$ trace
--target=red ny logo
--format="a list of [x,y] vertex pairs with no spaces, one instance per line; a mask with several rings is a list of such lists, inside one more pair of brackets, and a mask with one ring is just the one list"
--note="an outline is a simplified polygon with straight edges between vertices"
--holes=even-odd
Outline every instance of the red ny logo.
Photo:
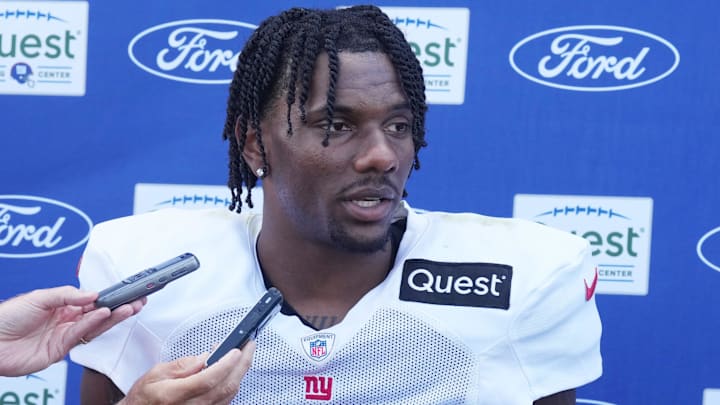
[[327,401],[331,399],[332,395],[332,385],[333,379],[332,377],[316,376],[304,376],[305,386],[305,398],[309,400],[322,400]]

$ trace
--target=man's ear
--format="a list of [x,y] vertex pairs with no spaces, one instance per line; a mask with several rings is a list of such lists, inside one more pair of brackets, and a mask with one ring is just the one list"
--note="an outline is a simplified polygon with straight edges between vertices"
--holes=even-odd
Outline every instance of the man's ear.
[[[242,151],[241,152],[245,161],[252,171],[265,165],[257,137],[257,129],[249,127],[247,130],[247,134],[245,138],[245,143]],[[235,129],[235,136],[239,146],[240,145],[242,136],[239,127],[236,122]]]

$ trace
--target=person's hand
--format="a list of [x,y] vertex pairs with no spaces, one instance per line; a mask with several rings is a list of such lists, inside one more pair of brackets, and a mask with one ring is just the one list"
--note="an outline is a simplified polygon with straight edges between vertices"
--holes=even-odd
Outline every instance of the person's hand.
[[256,347],[254,342],[250,341],[241,350],[233,349],[210,367],[203,369],[207,354],[191,357],[186,357],[167,363],[161,363],[152,368],[133,385],[127,395],[118,405],[187,404],[228,404],[237,393],[242,379],[251,365],[253,355]]
[[70,349],[80,343],[89,341],[115,325],[140,311],[146,301],[145,299],[121,306],[111,312],[108,308],[95,308],[93,303],[97,298],[98,292],[83,292],[72,286],[36,290],[0,303],[0,376],[20,376],[41,370],[62,359]]

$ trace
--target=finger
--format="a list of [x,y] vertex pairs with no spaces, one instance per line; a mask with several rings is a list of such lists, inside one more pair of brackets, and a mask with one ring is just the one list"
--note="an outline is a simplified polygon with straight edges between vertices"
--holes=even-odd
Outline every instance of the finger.
[[131,317],[135,312],[132,306],[127,304],[125,304],[111,311],[108,308],[104,307],[96,309],[96,311],[103,310],[109,310],[110,316],[106,318],[92,330],[85,335],[85,339],[89,341],[100,335],[119,323]]
[[63,339],[63,344],[65,352],[69,351],[73,347],[80,343],[83,340],[88,340],[98,335],[95,332],[100,329],[102,324],[111,316],[110,310],[107,308],[101,308],[82,315],[80,319],[67,329],[67,331]]
[[63,306],[54,310],[55,313],[51,320],[47,321],[56,325],[70,322],[77,322],[84,317],[86,313],[81,307],[75,306]]
[[144,297],[128,304],[124,304],[112,310],[110,318],[108,318],[95,329],[85,336],[85,340],[90,340],[100,335],[119,323],[138,313],[147,301]]
[[146,375],[149,378],[154,381],[169,379],[182,379],[186,377],[194,375],[202,370],[206,356],[207,355],[202,355],[198,356],[193,356],[183,357],[170,362],[160,363],[153,367]]
[[[132,314],[138,313],[147,302],[147,297],[143,297],[139,299],[132,302],[128,304],[123,304],[132,306]],[[92,302],[83,306],[83,312],[89,312],[97,308],[98,308],[95,303],[95,299]]]
[[234,364],[231,375],[228,377],[233,381],[237,381],[239,387],[240,382],[251,366],[255,351],[256,347],[256,342],[252,340],[247,342],[241,351],[239,359],[229,359],[230,364]]
[[146,305],[147,301],[147,297],[143,297],[130,303],[127,305],[130,305],[134,314],[136,314]]
[[157,364],[134,383],[132,387],[125,398],[117,404],[154,403],[161,403],[151,398],[159,394],[162,396],[162,403],[184,403],[193,397],[183,395],[184,386],[176,384],[177,381],[183,381],[185,377],[195,374],[202,369],[204,362],[204,356],[191,356],[178,359],[171,362]]
[[92,311],[98,308],[95,303],[95,301],[91,302],[82,306],[82,311],[85,313]]
[[229,373],[225,379],[221,384],[221,389],[217,391],[218,397],[213,401],[218,402],[228,403],[236,396],[242,381],[249,369],[251,365],[256,346],[254,341],[249,341],[240,352],[232,351],[232,356],[226,355],[217,363],[226,362],[229,369]]
[[82,291],[72,286],[64,286],[45,289],[34,290],[26,295],[26,299],[36,305],[46,308],[55,308],[67,305],[72,305],[83,306],[93,302],[97,297],[98,292]]
[[211,368],[215,367],[217,382],[214,383],[213,390],[208,394],[208,399],[215,403],[228,403],[236,396],[241,384],[242,380],[251,366],[252,360],[256,346],[254,341],[250,341],[244,346],[242,350],[234,349],[229,352],[209,368],[203,371],[205,374],[211,372]]
[[241,359],[242,355],[238,349],[232,349],[216,363],[200,372],[185,378],[172,380],[167,381],[166,392],[172,393],[172,397],[169,402],[174,403],[186,402],[190,399],[195,399],[204,403],[222,403],[227,402],[237,394],[244,371],[239,378],[233,373],[234,369]]

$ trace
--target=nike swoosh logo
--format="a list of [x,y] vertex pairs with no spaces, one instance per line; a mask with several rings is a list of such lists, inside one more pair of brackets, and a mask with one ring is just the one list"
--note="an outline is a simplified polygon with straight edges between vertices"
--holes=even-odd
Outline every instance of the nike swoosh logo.
[[590,300],[594,294],[597,285],[598,277],[598,271],[596,266],[595,269],[595,274],[591,286],[588,286],[587,282],[588,281],[584,280],[586,291],[586,301]]

